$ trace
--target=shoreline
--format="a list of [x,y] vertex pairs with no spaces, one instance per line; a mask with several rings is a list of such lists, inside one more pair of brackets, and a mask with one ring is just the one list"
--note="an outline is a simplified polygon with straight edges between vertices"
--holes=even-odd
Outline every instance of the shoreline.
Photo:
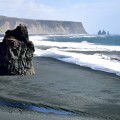
[[0,107],[7,107],[15,109],[15,108],[25,111],[31,111],[41,113],[48,113],[49,115],[49,113],[53,114],[62,115],[75,115],[75,113],[74,113],[71,111],[69,111],[64,109],[56,108],[41,104],[40,106],[40,104],[38,105],[33,103],[21,101],[13,100],[14,99],[2,98],[1,96],[0,101]]
[[93,117],[95,118],[88,116],[81,116],[75,115],[77,116],[73,116],[69,115],[71,116],[59,115],[48,113],[49,114],[43,113],[39,113],[31,111],[27,111],[21,110],[17,108],[12,108],[2,107],[4,108],[0,108],[0,119],[3,120],[109,120],[111,119],[97,118]]
[[[33,61],[35,68],[36,74],[32,76],[0,76],[0,91],[1,89],[0,95],[3,99],[8,98],[12,100],[21,101],[38,105],[44,105],[57,109],[62,109],[79,113],[75,116],[66,116],[69,118],[63,117],[65,115],[57,115],[52,114],[52,116],[60,116],[56,118],[56,120],[60,120],[60,119],[65,120],[70,119],[72,120],[73,118],[76,120],[81,118],[81,120],[85,117],[88,117],[84,119],[86,120],[90,118],[91,120],[102,119],[109,120],[113,118],[116,120],[120,118],[118,111],[120,111],[119,88],[120,80],[119,82],[119,77],[115,76],[116,75],[111,75],[108,73],[92,70],[89,68],[82,67],[77,65],[67,63],[59,61],[55,59],[48,58],[42,57],[35,57]],[[48,116],[51,114],[39,113]],[[11,116],[15,113],[13,111],[13,114],[9,114],[10,117]],[[2,116],[2,111],[1,109],[0,116]],[[4,114],[8,114],[7,112],[4,112]],[[14,116],[16,116],[16,120],[17,120],[17,115]],[[20,114],[19,112],[16,114]],[[62,119],[61,116],[64,118]],[[3,119],[6,120],[8,119]]]

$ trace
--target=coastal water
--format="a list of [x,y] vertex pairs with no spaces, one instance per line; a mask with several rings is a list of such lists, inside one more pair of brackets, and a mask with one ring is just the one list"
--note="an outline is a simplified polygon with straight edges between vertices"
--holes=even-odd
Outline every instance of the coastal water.
[[35,45],[36,50],[35,52],[35,56],[43,56],[52,58],[56,58],[58,60],[70,63],[71,64],[75,64],[81,66],[88,67],[95,70],[107,72],[116,74],[116,75],[120,76],[120,35],[112,35],[106,36],[100,35],[102,36],[94,35],[51,35],[45,35],[39,36],[41,35],[37,35],[33,36],[30,36],[30,40],[32,40]]

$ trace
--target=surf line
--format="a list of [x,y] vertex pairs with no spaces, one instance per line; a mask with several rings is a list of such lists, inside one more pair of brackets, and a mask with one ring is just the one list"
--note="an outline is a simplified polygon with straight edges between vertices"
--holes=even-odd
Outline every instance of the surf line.
[[61,115],[72,115],[73,113],[68,111],[62,110],[58,110],[53,108],[47,107],[42,107],[30,104],[26,103],[19,102],[13,101],[0,100],[0,106],[6,107],[17,108],[18,108],[22,110],[23,108],[23,110],[27,110],[43,113],[49,113]]

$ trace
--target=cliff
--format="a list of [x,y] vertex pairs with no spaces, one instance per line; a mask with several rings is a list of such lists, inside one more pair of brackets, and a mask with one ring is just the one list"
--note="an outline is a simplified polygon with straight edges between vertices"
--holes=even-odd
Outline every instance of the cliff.
[[26,19],[16,18],[10,17],[0,16],[0,33],[2,33],[3,34],[6,30],[11,29],[13,29],[20,24],[23,24],[27,26],[29,34],[87,34],[87,33],[84,28],[81,22],[76,22],[66,21],[62,21],[46,20],[40,20]]

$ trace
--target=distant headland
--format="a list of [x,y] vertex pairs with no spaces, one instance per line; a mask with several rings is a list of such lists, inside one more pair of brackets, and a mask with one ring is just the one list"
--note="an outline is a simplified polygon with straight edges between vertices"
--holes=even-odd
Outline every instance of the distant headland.
[[83,26],[82,22],[78,22],[66,21],[48,20],[38,20],[30,19],[16,18],[12,17],[0,16],[0,33],[4,33],[5,31],[9,29],[13,29],[20,24],[25,24],[27,26],[29,34],[87,34],[87,33]]

